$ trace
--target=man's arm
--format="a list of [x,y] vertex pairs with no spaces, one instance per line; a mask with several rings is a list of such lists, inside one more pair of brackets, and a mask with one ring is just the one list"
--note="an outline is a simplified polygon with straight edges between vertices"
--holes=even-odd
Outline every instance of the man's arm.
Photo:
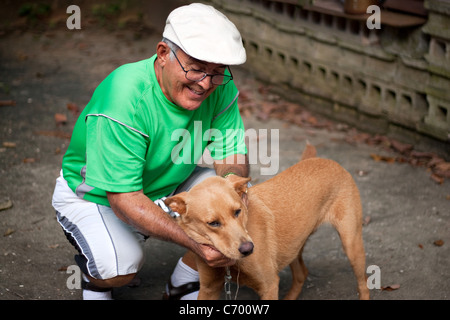
[[248,159],[247,155],[241,154],[236,154],[226,158],[222,160],[216,160],[214,163],[214,168],[218,176],[223,176],[229,173],[232,173],[242,177],[248,177],[249,173],[249,166]]
[[220,267],[232,265],[234,261],[227,258],[218,251],[208,246],[200,244],[191,239],[171,217],[152,201],[141,191],[125,193],[114,193],[108,192],[107,197],[114,212],[122,221],[133,226],[144,234],[149,235],[164,240],[173,242],[189,249],[204,259],[206,263],[212,267]]

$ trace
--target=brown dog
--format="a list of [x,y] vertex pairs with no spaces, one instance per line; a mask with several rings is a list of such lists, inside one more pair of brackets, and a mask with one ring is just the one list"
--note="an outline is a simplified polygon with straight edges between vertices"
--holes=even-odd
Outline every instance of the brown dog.
[[[256,291],[262,299],[278,299],[279,279],[278,273],[289,264],[293,279],[292,287],[284,299],[297,299],[300,293],[308,272],[302,258],[302,251],[307,238],[324,222],[330,222],[337,230],[358,282],[359,299],[369,299],[369,291],[366,284],[365,263],[365,255],[362,236],[362,210],[358,188],[350,174],[334,161],[315,157],[315,148],[308,145],[300,162],[267,181],[247,189],[247,184],[250,179],[236,176],[220,177],[212,177],[195,186],[191,190],[166,199],[166,204],[179,213],[179,224],[191,238],[200,243],[211,245],[228,257],[237,261],[232,270],[233,279],[238,277],[239,285],[247,285]],[[200,276],[200,290],[198,299],[219,299],[224,285],[225,268],[210,268],[199,258],[197,264]]]

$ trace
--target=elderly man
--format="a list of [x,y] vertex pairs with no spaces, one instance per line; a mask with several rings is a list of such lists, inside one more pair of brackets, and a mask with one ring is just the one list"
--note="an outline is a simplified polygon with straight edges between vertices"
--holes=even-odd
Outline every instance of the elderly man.
[[[246,56],[238,30],[225,16],[210,6],[195,3],[175,9],[167,19],[162,41],[157,44],[155,55],[149,59],[121,66],[110,74],[98,87],[76,123],[71,142],[63,159],[61,174],[56,183],[53,200],[58,220],[69,240],[79,252],[75,259],[83,273],[83,299],[111,299],[111,289],[129,284],[143,265],[142,243],[149,235],[178,244],[189,250],[179,261],[167,285],[167,297],[196,299],[199,287],[193,252],[214,267],[223,267],[235,263],[213,248],[194,241],[185,234],[165,207],[160,199],[187,190],[210,175],[219,175],[225,178],[231,174],[248,176],[248,165],[243,134],[243,123],[239,113],[237,102],[238,93],[229,66],[245,63]],[[214,169],[200,168],[196,164],[207,147],[214,161]]]

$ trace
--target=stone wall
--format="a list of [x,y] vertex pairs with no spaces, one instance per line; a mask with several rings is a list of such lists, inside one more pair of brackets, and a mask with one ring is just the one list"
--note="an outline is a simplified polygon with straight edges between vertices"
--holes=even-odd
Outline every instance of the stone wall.
[[423,18],[423,23],[417,23],[413,26],[398,26],[393,23],[382,23],[381,29],[367,29],[365,20],[351,18],[315,8],[308,0],[290,1],[242,0],[204,0],[223,12],[236,24],[242,35],[248,56],[246,67],[254,71],[258,77],[270,83],[293,99],[321,113],[376,133],[401,136],[408,141],[420,139],[426,136],[442,142],[448,147],[450,122],[450,2],[442,0],[426,1],[425,6],[428,10],[428,17]]

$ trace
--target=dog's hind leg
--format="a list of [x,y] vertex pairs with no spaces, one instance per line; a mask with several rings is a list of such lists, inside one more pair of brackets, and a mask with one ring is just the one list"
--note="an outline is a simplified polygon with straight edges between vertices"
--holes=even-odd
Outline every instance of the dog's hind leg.
[[341,239],[343,243],[344,249],[348,257],[358,283],[358,288],[359,298],[362,300],[369,300],[369,291],[367,285],[365,265],[365,254],[361,235],[354,235],[353,239],[350,237],[341,235]]
[[297,258],[290,264],[290,268],[292,273],[292,285],[289,291],[284,298],[284,300],[296,300],[300,294],[303,286],[308,274],[308,271],[305,265],[303,260],[302,255],[303,248],[302,248]]
[[345,252],[349,260],[357,280],[358,286],[359,299],[364,300],[369,300],[369,290],[367,286],[365,263],[365,253],[362,236],[362,221],[355,217],[359,217],[361,215],[351,215],[347,214],[339,223],[334,224],[339,234]]

